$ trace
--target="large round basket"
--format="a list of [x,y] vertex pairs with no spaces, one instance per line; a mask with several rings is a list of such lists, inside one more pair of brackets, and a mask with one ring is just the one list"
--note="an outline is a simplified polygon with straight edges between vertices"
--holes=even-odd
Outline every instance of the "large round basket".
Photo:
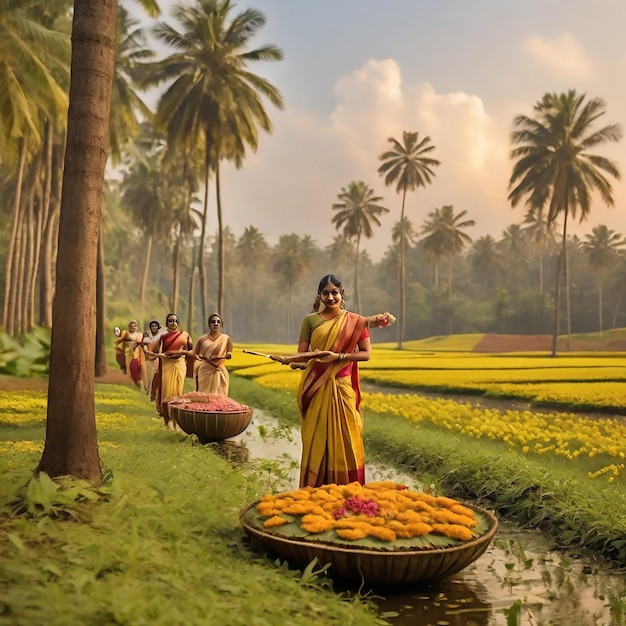
[[257,528],[246,519],[246,512],[258,505],[257,500],[243,509],[240,514],[240,520],[247,534],[257,546],[264,548],[292,563],[304,567],[316,558],[321,565],[331,564],[328,572],[331,576],[348,580],[363,581],[374,586],[399,586],[436,581],[459,572],[481,556],[487,549],[497,530],[498,524],[496,517],[484,509],[468,504],[463,505],[479,512],[489,520],[489,528],[487,532],[475,539],[458,546],[442,548],[391,551],[344,547],[315,541],[282,537],[280,535]]
[[188,434],[195,434],[202,443],[206,443],[224,440],[242,433],[250,424],[254,410],[249,408],[239,411],[229,411],[211,412],[185,409],[183,404],[171,403],[168,408],[169,414],[180,426],[182,430]]

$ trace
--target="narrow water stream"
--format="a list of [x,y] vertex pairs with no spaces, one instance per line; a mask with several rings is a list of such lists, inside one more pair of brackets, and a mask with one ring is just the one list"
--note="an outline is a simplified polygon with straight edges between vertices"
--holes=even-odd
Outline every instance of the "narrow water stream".
[[[501,522],[497,534],[486,553],[460,573],[436,584],[413,588],[360,590],[369,595],[378,606],[381,614],[392,626],[477,626],[481,625],[526,626],[567,625],[578,626],[626,626],[626,574],[616,572],[599,563],[583,559],[575,559],[563,553],[552,551],[547,540],[537,532],[521,530]],[[283,427],[271,416],[255,408],[253,421],[243,434],[216,445],[223,455],[234,460],[241,458],[255,463],[259,472],[267,471],[267,477],[275,492],[298,487],[300,439],[298,430]],[[369,465],[365,480],[394,480],[419,489],[417,481],[392,469]],[[336,583],[335,588],[339,590],[341,583]]]

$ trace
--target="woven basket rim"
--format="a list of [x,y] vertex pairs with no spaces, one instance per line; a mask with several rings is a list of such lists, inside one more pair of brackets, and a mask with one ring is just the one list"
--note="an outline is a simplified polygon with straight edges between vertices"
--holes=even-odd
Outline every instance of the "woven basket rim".
[[229,415],[241,415],[245,414],[252,413],[253,409],[249,408],[239,410],[221,411],[213,410],[209,411],[200,409],[185,409],[185,403],[172,403],[178,410],[183,411],[190,413],[202,413],[220,415],[224,414]]
[[284,537],[278,534],[268,532],[251,525],[243,519],[244,514],[261,501],[258,499],[241,509],[239,516],[240,522],[246,531],[255,535],[259,538],[274,542],[280,542],[290,545],[309,547],[313,547],[332,552],[369,555],[367,556],[413,555],[452,554],[456,552],[465,551],[471,548],[478,548],[491,541],[498,529],[498,521],[494,514],[486,509],[470,503],[461,502],[463,505],[474,510],[487,517],[490,525],[489,530],[482,535],[471,540],[455,546],[449,546],[441,548],[424,548],[392,550],[385,550],[369,549],[361,547],[353,548],[328,542],[315,540],[309,541],[305,539]]

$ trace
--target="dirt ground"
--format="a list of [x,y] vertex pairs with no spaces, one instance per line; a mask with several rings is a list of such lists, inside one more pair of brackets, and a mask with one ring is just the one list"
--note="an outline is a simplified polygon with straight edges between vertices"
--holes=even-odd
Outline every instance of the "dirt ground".
[[[48,385],[48,378],[24,378],[0,376],[0,390],[7,391],[34,390],[46,390]],[[97,383],[119,384],[118,385],[130,384],[129,380],[123,373],[111,369],[106,375],[95,379]]]
[[[496,353],[523,351],[527,352],[544,351],[552,351],[552,335],[513,335],[485,334],[479,343],[475,346],[474,351]],[[571,343],[571,351],[626,351],[626,340],[604,341],[579,340],[572,338]],[[561,337],[557,342],[557,351],[566,351],[566,339]]]

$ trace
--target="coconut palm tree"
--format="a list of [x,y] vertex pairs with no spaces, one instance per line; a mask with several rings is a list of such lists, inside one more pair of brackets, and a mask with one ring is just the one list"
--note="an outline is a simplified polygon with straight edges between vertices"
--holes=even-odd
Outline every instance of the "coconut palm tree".
[[547,93],[534,106],[534,117],[519,115],[515,117],[511,139],[514,146],[510,153],[515,162],[509,182],[509,198],[514,208],[522,199],[532,208],[548,206],[547,220],[550,225],[558,218],[563,220],[561,247],[556,275],[554,325],[551,355],[556,356],[556,345],[559,327],[561,274],[565,279],[566,295],[568,350],[571,345],[571,325],[567,247],[567,225],[570,217],[584,221],[590,213],[592,192],[596,192],[606,205],[613,205],[613,192],[610,177],[620,180],[620,172],[616,163],[601,155],[589,151],[606,142],[617,142],[622,136],[622,127],[618,124],[610,124],[594,131],[593,126],[606,112],[606,105],[601,98],[586,100],[586,96],[577,94],[574,89],[564,93]]
[[96,436],[94,390],[95,341],[85,340],[76,350],[76,338],[92,338],[95,324],[97,243],[99,234],[103,183],[108,151],[111,90],[114,67],[116,20],[116,0],[85,0],[75,3],[72,33],[72,64],[67,141],[65,160],[56,275],[58,285],[64,286],[55,293],[48,394],[45,447],[37,469],[51,476],[72,475],[99,485],[102,475]]
[[[452,258],[462,252],[465,246],[472,242],[472,238],[462,230],[475,225],[475,220],[463,220],[467,213],[466,209],[455,215],[453,205],[447,205],[439,209],[435,209],[429,213],[429,219],[423,224],[421,234],[426,235],[421,241],[425,254],[434,260],[437,265],[440,259],[448,259],[448,293],[450,300],[452,296]],[[437,272],[434,286],[438,286]]]
[[375,192],[363,181],[351,181],[347,187],[342,188],[338,196],[339,202],[333,204],[332,209],[338,212],[331,219],[337,230],[342,229],[346,239],[356,241],[356,253],[354,267],[354,287],[356,312],[361,312],[361,305],[359,287],[359,259],[361,237],[372,238],[374,234],[374,225],[381,226],[379,216],[389,212],[387,208],[379,204],[383,198],[379,196],[374,196]]
[[410,249],[411,246],[416,244],[418,239],[418,234],[415,230],[411,221],[406,216],[395,223],[392,229],[392,242],[400,247],[400,246],[404,245],[405,252]]
[[528,270],[529,241],[526,232],[520,224],[510,224],[502,233],[498,246],[507,260],[505,268],[508,276],[513,287],[513,291],[517,291],[527,282]]
[[529,210],[525,216],[523,223],[525,227],[524,229],[528,236],[531,244],[536,251],[539,258],[539,290],[540,294],[544,294],[544,258],[546,250],[556,245],[556,240],[555,231],[557,227],[556,222],[548,223],[544,211],[544,207],[537,207]]
[[591,234],[586,234],[586,239],[582,244],[582,248],[587,258],[589,265],[596,276],[598,288],[598,316],[600,334],[603,334],[602,278],[605,272],[609,269],[617,265],[620,259],[620,255],[619,251],[626,245],[626,241],[621,234],[617,233],[603,224],[593,227]]
[[[434,176],[433,168],[438,167],[441,163],[430,155],[436,147],[431,144],[431,139],[427,136],[420,140],[418,132],[403,131],[402,142],[392,138],[388,138],[393,147],[378,157],[383,162],[377,171],[383,176],[387,186],[395,184],[397,192],[402,194],[401,214],[400,221],[404,223],[406,195],[407,191],[412,191],[431,183]],[[406,254],[404,237],[402,238],[400,248],[399,312],[398,335],[398,348],[401,349],[404,336],[406,311]]]
[[485,235],[476,240],[473,244],[470,251],[470,261],[472,269],[476,275],[479,282],[485,290],[496,282],[505,264],[505,258],[496,241],[491,235]]
[[259,284],[258,276],[260,271],[263,267],[269,253],[269,247],[262,233],[255,226],[248,226],[243,232],[236,245],[236,251],[240,265],[246,270],[242,277],[241,287],[250,294],[251,300],[249,304],[249,308],[252,312],[252,322],[251,327],[252,337],[257,339],[259,335],[257,303]]
[[333,239],[331,243],[324,250],[328,256],[330,261],[330,267],[336,268],[331,272],[341,277],[345,274],[344,269],[351,267],[355,262],[356,251],[354,244],[343,235],[338,233]]
[[[55,30],[51,25],[44,25],[34,17],[43,10],[38,3],[18,0],[5,0],[0,11],[0,113],[0,148],[3,154],[3,161],[11,160],[15,169],[15,190],[13,197],[12,223],[6,257],[4,298],[1,324],[10,334],[23,328],[23,320],[18,320],[17,306],[25,297],[24,290],[28,288],[23,279],[28,273],[18,269],[24,254],[18,249],[19,232],[26,228],[25,208],[22,202],[22,191],[27,165],[41,149],[46,129],[65,112],[67,105],[67,94],[62,84],[68,76],[70,43],[66,34]],[[60,7],[55,6],[54,11],[60,12]]]
[[104,176],[108,151],[111,96],[115,57],[117,0],[82,0],[75,2],[73,14],[70,94],[67,122],[67,148],[65,153],[56,274],[56,283],[64,287],[55,292],[47,407],[46,436],[44,450],[37,469],[53,477],[68,475],[100,484],[102,477],[96,434],[94,393],[95,381],[95,343],[85,339],[76,350],[76,338],[91,338],[96,321],[96,268]]
[[256,150],[258,143],[258,128],[271,133],[272,125],[263,105],[262,97],[281,110],[283,102],[280,92],[267,80],[251,72],[248,67],[252,62],[281,60],[282,52],[275,45],[265,45],[255,49],[250,49],[250,42],[267,20],[262,12],[249,8],[230,18],[234,4],[229,0],[198,0],[194,6],[176,6],[172,15],[180,26],[180,31],[165,23],[158,23],[154,30],[155,37],[177,50],[159,62],[145,65],[144,86],[157,85],[165,82],[169,85],[157,105],[156,122],[167,129],[168,144],[173,148],[185,150],[200,145],[204,151],[204,194],[202,227],[198,253],[198,270],[200,281],[203,320],[207,315],[206,275],[204,266],[210,173],[215,172],[218,228],[218,310],[223,306],[224,256],[222,237],[223,229],[220,186],[220,161],[225,158],[241,168],[246,147]]
[[294,233],[286,235],[281,235],[277,245],[274,249],[274,257],[273,268],[283,285],[281,289],[287,291],[287,337],[293,339],[294,335],[293,304],[293,293],[295,285],[302,277],[315,251],[315,246],[309,235],[302,237]]
[[154,56],[155,52],[147,47],[147,40],[144,30],[138,26],[139,21],[130,17],[128,12],[124,7],[118,6],[115,70],[112,91],[112,98],[110,128],[110,157],[113,165],[117,165],[121,162],[123,148],[139,134],[142,120],[149,120],[153,114],[138,94],[136,87],[141,65]]

